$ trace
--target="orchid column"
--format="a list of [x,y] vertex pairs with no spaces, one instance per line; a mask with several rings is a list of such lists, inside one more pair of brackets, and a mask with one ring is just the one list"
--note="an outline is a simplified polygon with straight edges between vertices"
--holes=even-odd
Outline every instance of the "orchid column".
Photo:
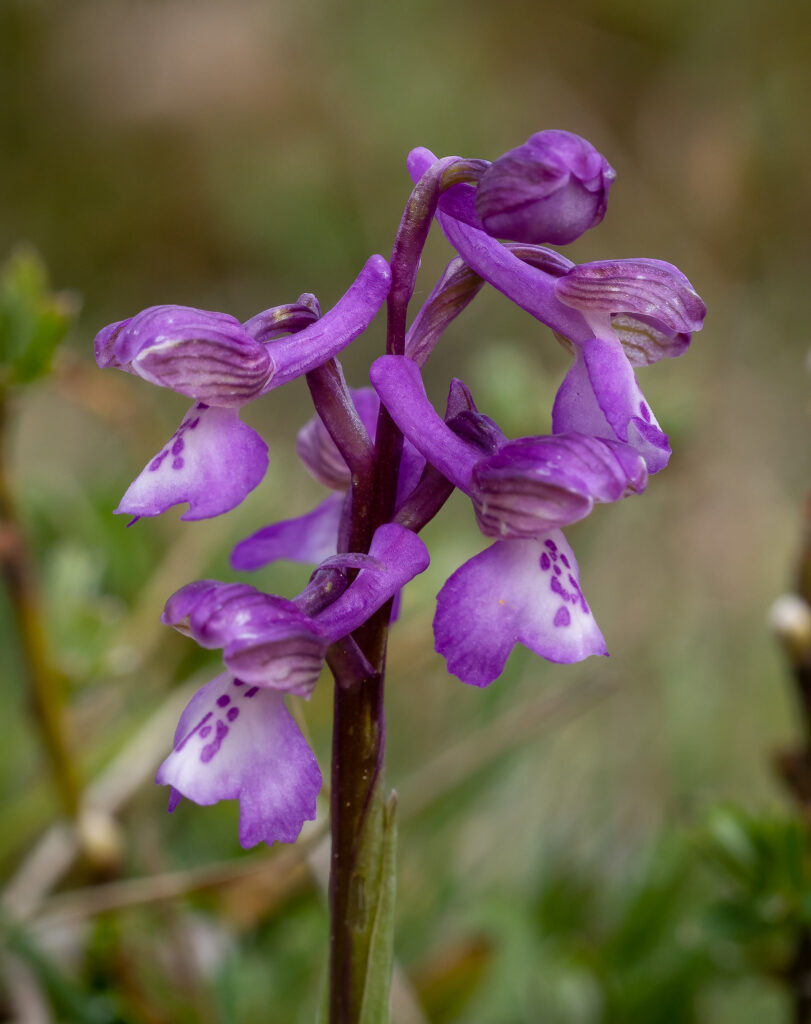
[[[328,1024],[386,1024],[393,952],[395,805],[386,790],[384,686],[387,642],[393,607],[402,588],[428,565],[429,555],[418,535],[457,487],[470,498],[480,531],[491,543],[452,574],[438,593],[433,638],[451,673],[470,686],[486,687],[500,675],[511,649],[520,642],[548,661],[566,664],[606,653],[605,642],[583,592],[577,560],[562,530],[602,505],[642,492],[671,456],[668,441],[637,385],[635,368],[684,351],[704,318],[704,305],[677,268],[653,259],[606,261],[577,266],[544,244],[566,244],[603,220],[614,171],[590,143],[568,132],[541,132],[492,164],[414,150],[408,160],[414,182],[389,261],[373,255],[343,298],[325,316],[311,293],[240,323],[231,316],[176,306],[153,307],[102,330],[96,338],[97,360],[186,395],[194,401],[178,430],[129,487],[117,511],[139,519],[187,502],[186,520],[219,515],[236,506],[263,478],[269,461],[266,442],[239,419],[239,408],[300,375],[306,378],[316,415],[300,432],[298,449],[303,465],[331,493],[310,513],[263,527],[234,548],[232,568],[248,572],[282,558],[315,565],[306,589],[289,600],[246,585],[199,579],[168,600],[162,621],[222,654],[223,670],[195,695],[181,717],[172,751],[158,770],[157,782],[171,787],[170,811],[185,797],[201,804],[238,799],[242,846],[294,840],[315,811],[322,780],[319,765],[286,707],[287,699],[309,699],[325,661],[335,678],[330,790],[331,859]],[[443,415],[427,399],[421,371],[448,324],[465,309],[487,282],[552,330],[574,357],[553,406],[553,435],[509,439],[477,405],[463,381],[451,379]],[[374,389],[349,389],[336,356],[368,327],[385,300],[387,304],[386,347],[368,372]],[[456,254],[409,325],[407,317],[424,245],[435,216]]]

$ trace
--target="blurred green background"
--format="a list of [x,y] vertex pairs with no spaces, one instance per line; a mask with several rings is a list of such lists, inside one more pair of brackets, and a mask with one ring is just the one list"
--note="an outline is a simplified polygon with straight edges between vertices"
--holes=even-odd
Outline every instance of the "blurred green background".
[[[577,260],[650,255],[679,265],[709,305],[708,323],[685,358],[640,373],[640,381],[675,449],[671,464],[642,498],[600,511],[568,532],[612,658],[563,668],[516,651],[502,679],[480,693],[448,676],[430,638],[434,596],[448,574],[482,546],[468,503],[456,500],[426,532],[433,566],[411,586],[390,650],[389,779],[402,795],[395,1021],[404,1024],[759,1022],[790,1020],[790,1000],[758,951],[753,969],[740,934],[707,910],[726,890],[702,851],[710,810],[731,801],[758,817],[787,811],[769,760],[796,733],[788,681],[765,622],[770,602],[791,584],[808,473],[808,187],[811,6],[796,0],[723,0],[646,4],[632,0],[508,0],[459,4],[258,0],[3,0],[0,4],[0,260],[26,242],[44,258],[54,288],[77,292],[83,306],[48,379],[14,393],[3,440],[9,476],[34,560],[52,658],[66,678],[70,747],[85,784],[139,737],[143,742],[115,778],[128,791],[111,817],[83,824],[86,852],[54,875],[55,895],[43,881],[70,841],[54,832],[50,850],[35,846],[61,812],[31,709],[7,596],[0,590],[0,670],[5,728],[0,753],[0,871],[19,888],[23,868],[41,885],[26,927],[10,931],[2,1011],[9,1019],[108,1022],[309,1022],[315,1018],[327,927],[318,887],[306,870],[254,870],[237,849],[234,808],[184,805],[170,818],[150,775],[171,744],[173,708],[150,726],[151,715],[218,663],[157,623],[165,597],[193,577],[225,574],[233,542],[271,520],[304,512],[321,494],[295,460],[295,433],[309,415],[306,388],[298,381],[246,413],[272,444],[269,477],[237,510],[220,520],[180,525],[179,510],[129,529],[110,513],[129,482],[175,428],[187,403],[134,378],[97,371],[91,355],[95,331],[148,305],[171,302],[224,310],[242,318],[311,290],[329,307],[372,251],[388,254],[409,187],[404,156],[414,146],[490,160],[544,127],[584,134],[618,170],[605,222],[567,250]],[[467,380],[480,407],[514,435],[544,432],[567,358],[549,333],[493,291],[484,291],[448,332],[428,367],[431,393],[440,400],[452,374]],[[323,768],[329,764],[330,690],[326,677],[303,714]],[[342,360],[354,386],[383,345],[381,320]],[[307,580],[306,568],[274,566],[258,575],[268,590],[291,595]],[[416,300],[427,294],[451,250],[437,232],[426,252]],[[169,901],[161,888],[121,889],[122,880],[169,874],[181,896]],[[749,827],[734,817],[719,829],[734,848]],[[223,873],[200,890],[194,871],[223,861]],[[129,907],[96,914],[94,889]]]

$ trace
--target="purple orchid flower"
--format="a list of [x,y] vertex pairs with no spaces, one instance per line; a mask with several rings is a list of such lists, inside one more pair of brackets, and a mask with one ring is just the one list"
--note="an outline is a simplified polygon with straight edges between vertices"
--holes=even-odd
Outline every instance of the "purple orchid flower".
[[[366,329],[387,296],[391,278],[389,264],[380,256],[372,256],[343,297],[319,319],[315,297],[303,295],[297,304],[266,310],[242,324],[228,315],[175,306],[152,307],[101,330],[94,341],[98,366],[119,368],[196,400],[168,444],[151,460],[125,493],[115,513],[137,517],[158,515],[177,503],[189,503],[182,520],[196,520],[219,515],[238,505],[263,479],[268,463],[268,448],[260,436],[238,418],[242,406],[325,363]],[[297,331],[280,338],[281,331]]]
[[439,592],[434,627],[436,649],[445,656],[450,670],[466,683],[483,687],[500,675],[512,646],[519,642],[551,661],[572,663],[593,654],[606,654],[605,643],[582,594],[576,560],[560,529],[586,516],[597,502],[612,502],[645,489],[648,475],[643,458],[628,445],[576,433],[508,441],[492,421],[478,413],[469,398],[469,410],[445,424],[428,401],[418,367],[407,357],[383,356],[372,365],[370,377],[379,397],[402,432],[431,464],[472,499],[480,530],[498,541],[457,570]]
[[563,244],[572,242],[586,231],[600,223],[605,213],[609,190],[617,174],[602,155],[585,139],[568,131],[546,130],[533,135],[522,145],[502,155],[487,168],[479,181],[475,201],[475,211],[485,231],[490,235],[519,242]]
[[[681,354],[688,346],[692,333],[702,328],[706,307],[685,276],[678,269],[663,261],[643,259],[606,261],[575,266],[557,255],[542,267],[526,261],[476,226],[475,189],[468,185],[456,185],[443,195],[437,217],[445,234],[458,253],[474,271],[559,335],[574,352],[575,360],[559,392],[553,412],[554,433],[578,431],[630,444],[644,456],[649,472],[654,473],[665,467],[670,455],[669,444],[636,382],[634,367]],[[417,179],[436,161],[432,153],[422,148],[411,151],[408,162],[412,178]]]
[[185,797],[205,806],[226,798],[240,800],[240,842],[246,849],[260,842],[295,841],[305,820],[313,820],[322,779],[315,757],[285,707],[285,693],[309,697],[319,675],[328,646],[353,632],[430,562],[427,550],[415,533],[393,522],[376,530],[368,555],[346,554],[330,560],[330,567],[361,567],[356,578],[331,604],[312,616],[303,609],[312,600],[311,586],[291,602],[248,586],[205,580],[187,585],[169,599],[161,620],[189,635],[206,648],[222,648],[227,670],[198,691],[184,710],[175,735],[174,749],[157,771],[156,782],[171,786],[170,811]]
[[[351,472],[320,418],[316,414],[298,432],[297,451],[300,459],[314,479],[334,491],[313,509],[302,515],[267,525],[237,544],[232,552],[231,564],[234,569],[251,571],[282,559],[305,564],[317,564],[338,552],[341,522],[348,508]],[[398,502],[408,495],[417,483],[426,461],[406,439],[401,462],[398,487]],[[376,393],[370,387],[349,391],[359,416],[371,439],[375,439],[380,403]]]

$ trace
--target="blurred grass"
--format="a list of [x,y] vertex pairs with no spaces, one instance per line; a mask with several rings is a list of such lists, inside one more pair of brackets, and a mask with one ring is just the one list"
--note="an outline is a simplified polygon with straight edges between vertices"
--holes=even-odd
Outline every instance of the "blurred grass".
[[[615,696],[500,762],[402,831],[398,953],[435,1021],[495,1024],[612,1020],[593,978],[538,925],[538,907],[564,901],[575,933],[587,936],[589,891],[620,904],[644,882],[656,839],[730,798],[754,810],[778,805],[767,757],[793,729],[779,661],[763,623],[767,606],[788,582],[808,476],[807,308],[810,136],[801,130],[811,77],[805,51],[811,8],[794,0],[661,4],[599,0],[410,5],[234,2],[9,0],[0,7],[0,195],[0,254],[27,240],[43,254],[55,284],[81,293],[84,309],[51,378],[19,395],[9,444],[14,480],[38,566],[50,638],[70,682],[76,755],[85,779],[100,768],[178,682],[213,661],[156,622],[164,597],[194,576],[226,574],[230,544],[266,521],[304,511],[320,494],[294,460],[295,432],[308,415],[306,390],[294,383],[247,416],[271,441],[271,473],[241,507],[222,521],[179,525],[177,512],[128,530],[110,514],[125,486],[175,427],[184,401],[93,367],[90,343],[99,326],[161,301],[221,308],[242,317],[314,289],[326,307],[343,291],[369,251],[388,252],[407,189],[404,156],[412,145],[491,158],[542,127],[566,127],[592,139],[619,171],[605,223],[571,247],[575,260],[646,254],[678,263],[708,302],[708,324],[685,359],[643,373],[642,386],[674,443],[673,463],[642,499],[603,511],[571,531],[587,594],[610,646],[612,661],[557,668],[517,651],[500,682],[479,693],[447,676],[429,638],[433,597],[448,574],[481,544],[468,504],[458,500],[426,531],[433,566],[411,586],[391,650],[389,700],[390,779],[397,787],[430,758],[532,694],[610,673],[619,683]],[[125,911],[87,933],[50,936],[43,953],[80,993],[101,992],[104,1020],[180,1020],[206,1002],[187,987],[216,992],[215,1019],[238,1022],[313,1020],[327,924],[313,890],[250,925],[238,924],[213,896],[179,903],[170,928],[162,911]],[[440,400],[452,373],[469,381],[479,405],[515,435],[543,431],[566,358],[550,335],[496,294],[484,292],[451,329],[429,365],[431,395]],[[5,597],[0,592],[0,668],[4,696],[0,861],[8,876],[57,809],[29,717]],[[125,811],[125,876],[237,857],[234,807],[182,808],[167,818],[164,792],[146,786]],[[782,1018],[781,996],[768,982],[731,973],[702,992],[692,1021],[742,1024]],[[322,764],[328,764],[330,695],[325,681],[304,713]],[[353,385],[381,346],[381,323],[344,360]],[[306,580],[306,569],[279,566],[263,571],[260,585],[289,595]],[[430,242],[416,299],[426,294],[450,250],[439,237]],[[692,897],[677,896],[674,917],[690,918]],[[624,1024],[655,1017],[623,1004]],[[86,864],[67,883],[90,881]]]

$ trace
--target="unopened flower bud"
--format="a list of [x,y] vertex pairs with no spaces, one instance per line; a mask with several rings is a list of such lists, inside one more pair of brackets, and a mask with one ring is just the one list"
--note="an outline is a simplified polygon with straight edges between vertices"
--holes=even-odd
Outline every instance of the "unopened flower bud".
[[599,224],[605,214],[608,192],[615,178],[615,172],[602,155],[582,137],[565,131],[547,130],[534,135],[524,144],[506,153],[491,164],[480,179],[475,202],[476,212],[488,234],[515,242],[565,244],[573,241],[590,228]]

